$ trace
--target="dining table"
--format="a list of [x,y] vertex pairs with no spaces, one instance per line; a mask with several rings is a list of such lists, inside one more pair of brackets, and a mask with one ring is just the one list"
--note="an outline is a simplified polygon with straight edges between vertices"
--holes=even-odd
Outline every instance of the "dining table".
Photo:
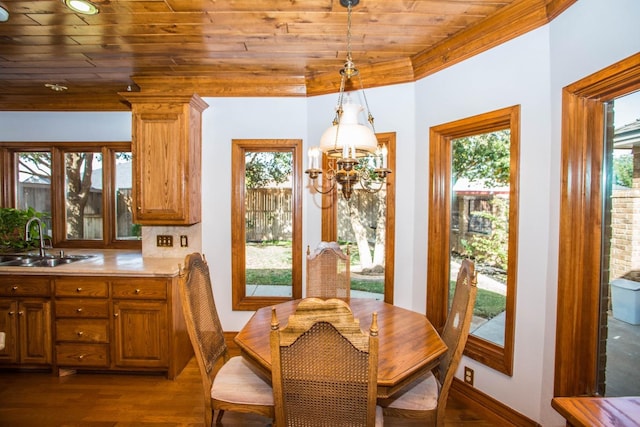
[[[354,317],[359,319],[361,330],[368,331],[371,324],[372,313],[376,312],[379,327],[378,346],[377,397],[388,398],[400,391],[416,380],[425,376],[439,364],[440,357],[446,352],[447,347],[436,330],[425,315],[378,300],[366,298],[350,298],[348,302]],[[270,337],[272,309],[274,307],[281,328],[286,326],[289,316],[295,312],[297,306],[301,300],[292,300],[258,309],[236,336],[235,341],[239,348],[241,354],[267,381],[271,382],[271,360]]]

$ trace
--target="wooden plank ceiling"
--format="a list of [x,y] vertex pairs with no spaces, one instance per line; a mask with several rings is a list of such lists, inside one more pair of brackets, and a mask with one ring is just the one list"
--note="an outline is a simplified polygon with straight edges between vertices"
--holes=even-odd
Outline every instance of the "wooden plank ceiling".
[[[118,93],[126,90],[168,93],[197,93],[201,96],[308,96],[337,92],[340,70],[346,57],[347,9],[335,0],[94,0],[101,12],[92,16],[77,14],[66,8],[60,0],[0,0],[10,12],[9,21],[0,23],[0,110],[128,110]],[[354,60],[365,87],[411,82],[547,23],[576,0],[361,0],[353,9],[351,46]],[[47,88],[45,84],[58,84],[68,88],[58,93]]]

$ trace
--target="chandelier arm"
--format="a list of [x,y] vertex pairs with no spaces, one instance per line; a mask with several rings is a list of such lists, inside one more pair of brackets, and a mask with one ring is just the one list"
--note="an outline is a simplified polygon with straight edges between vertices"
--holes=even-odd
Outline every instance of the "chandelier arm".
[[378,186],[377,188],[374,188],[369,185],[369,182],[365,181],[361,175],[361,177],[360,182],[363,189],[369,193],[374,194],[382,190],[383,187],[386,183],[386,181],[381,181]]
[[324,195],[333,192],[336,186],[336,182],[335,179],[330,179],[331,183],[331,185],[326,191],[322,189],[322,184],[319,188],[317,184],[317,179],[312,179],[312,186],[315,191],[320,194]]

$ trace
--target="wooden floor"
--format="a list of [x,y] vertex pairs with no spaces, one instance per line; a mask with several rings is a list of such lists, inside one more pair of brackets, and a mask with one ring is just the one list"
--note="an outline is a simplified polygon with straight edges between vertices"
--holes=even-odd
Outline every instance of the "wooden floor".
[[[146,427],[203,426],[203,409],[200,377],[196,363],[193,359],[175,381],[167,380],[163,376],[143,375],[78,374],[59,378],[49,373],[28,373],[0,372],[0,426],[22,427],[75,426],[105,427],[109,426],[126,427]],[[447,409],[446,427],[463,426],[486,427],[494,426],[451,399]],[[270,421],[264,418],[227,412],[223,418],[223,426],[266,426]],[[403,426],[408,425],[402,420],[385,418],[385,426]]]

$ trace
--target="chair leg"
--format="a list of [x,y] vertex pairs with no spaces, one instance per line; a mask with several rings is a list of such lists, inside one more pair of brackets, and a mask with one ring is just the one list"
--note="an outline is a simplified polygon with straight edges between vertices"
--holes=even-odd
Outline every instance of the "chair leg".
[[224,410],[220,410],[222,409],[218,410],[218,414],[216,418],[216,425],[220,425],[221,423],[222,418],[224,414]]

